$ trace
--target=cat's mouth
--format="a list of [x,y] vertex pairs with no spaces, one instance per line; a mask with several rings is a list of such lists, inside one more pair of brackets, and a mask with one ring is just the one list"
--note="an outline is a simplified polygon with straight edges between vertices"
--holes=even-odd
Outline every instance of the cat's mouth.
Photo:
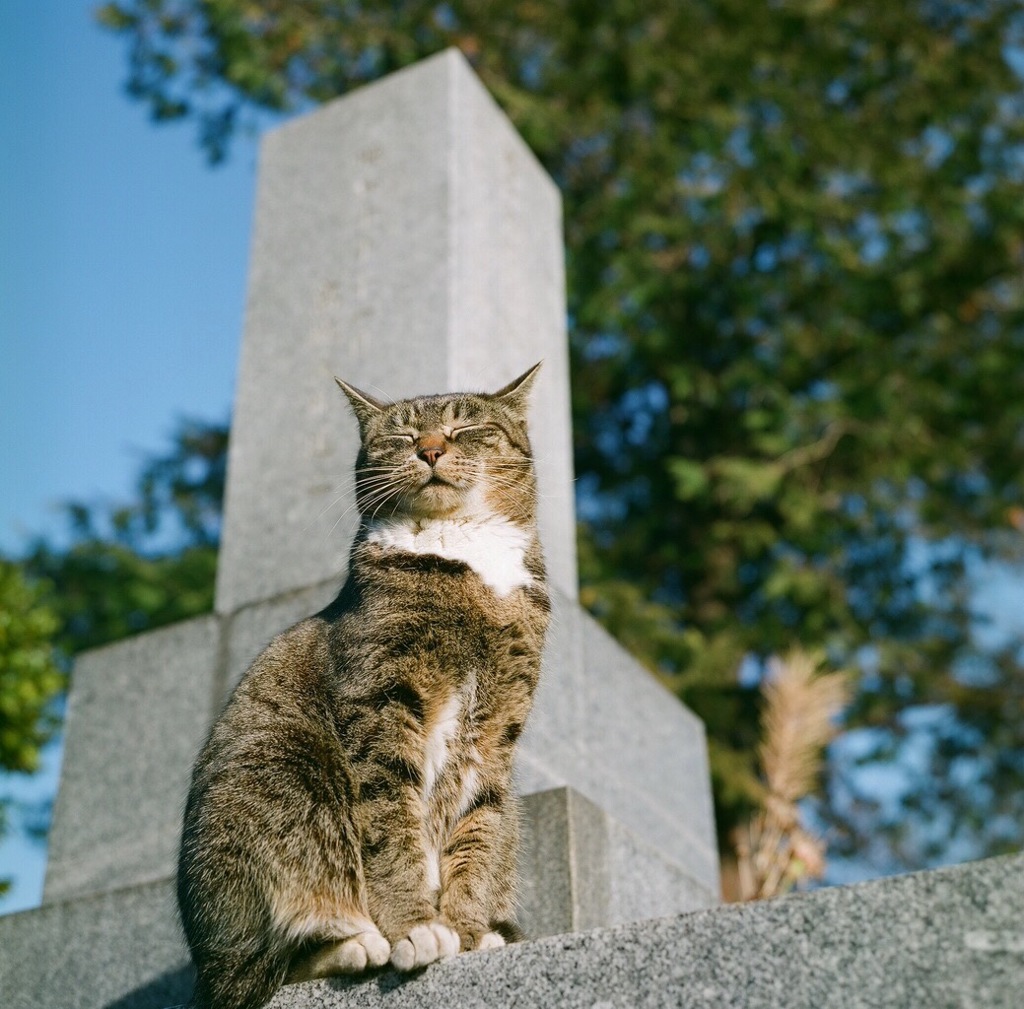
[[468,488],[463,484],[434,472],[418,486],[409,502],[412,513],[436,517],[459,509],[463,506]]
[[461,490],[465,488],[465,482],[447,477],[433,470],[420,486],[419,490],[445,488],[453,490]]

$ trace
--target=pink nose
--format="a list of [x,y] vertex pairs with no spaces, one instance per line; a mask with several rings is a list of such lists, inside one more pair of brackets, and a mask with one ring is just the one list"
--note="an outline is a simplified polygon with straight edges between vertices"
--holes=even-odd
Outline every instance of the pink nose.
[[434,467],[438,459],[443,455],[445,451],[443,447],[428,447],[420,450],[418,454],[420,458],[424,460],[429,466]]

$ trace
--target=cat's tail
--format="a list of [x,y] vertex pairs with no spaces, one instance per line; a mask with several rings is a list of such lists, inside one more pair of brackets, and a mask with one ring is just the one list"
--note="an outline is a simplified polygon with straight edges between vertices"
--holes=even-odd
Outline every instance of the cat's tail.
[[197,979],[189,1009],[261,1009],[285,981],[289,964],[289,956],[276,944],[264,942],[258,945],[246,943],[246,947],[212,955],[197,964]]

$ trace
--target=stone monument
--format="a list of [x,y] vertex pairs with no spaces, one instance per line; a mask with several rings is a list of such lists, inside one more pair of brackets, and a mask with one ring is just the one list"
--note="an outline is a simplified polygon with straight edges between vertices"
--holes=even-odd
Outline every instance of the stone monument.
[[701,722],[635,664],[578,606],[561,205],[557,189],[459,54],[449,50],[270,132],[261,147],[248,298],[231,440],[215,613],[84,655],[77,664],[69,706],[64,767],[52,827],[43,905],[73,908],[98,900],[124,921],[150,891],[145,918],[169,942],[174,935],[171,882],[189,771],[208,727],[246,666],[275,633],[329,602],[343,578],[349,544],[356,529],[352,469],[358,445],[356,426],[332,379],[335,374],[386,398],[463,389],[493,390],[543,358],[531,422],[539,485],[541,531],[555,608],[535,711],[520,746],[516,783],[525,798],[522,925],[534,937],[706,907],[718,899],[718,873],[706,748]]

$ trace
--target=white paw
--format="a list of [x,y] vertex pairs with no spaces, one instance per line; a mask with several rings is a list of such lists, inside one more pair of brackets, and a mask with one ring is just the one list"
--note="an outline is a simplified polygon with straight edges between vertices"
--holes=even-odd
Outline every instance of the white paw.
[[388,962],[391,954],[391,945],[385,937],[378,932],[367,932],[358,937],[362,943],[366,951],[368,964],[375,967],[382,966]]
[[387,963],[391,950],[389,942],[375,927],[359,933],[327,942],[296,962],[289,973],[288,982],[304,981],[343,974],[353,974],[362,972],[368,967],[377,967]]
[[477,944],[476,950],[486,950],[501,947],[505,945],[505,940],[499,933],[491,931],[483,934]]
[[390,945],[386,938],[378,932],[367,931],[342,941],[331,949],[328,960],[323,966],[332,973],[358,973],[370,966],[381,966],[388,961],[391,951]]
[[455,956],[460,951],[460,941],[456,932],[440,922],[435,922],[414,926],[408,936],[397,942],[391,953],[391,963],[398,970],[407,971],[424,966],[438,959]]

